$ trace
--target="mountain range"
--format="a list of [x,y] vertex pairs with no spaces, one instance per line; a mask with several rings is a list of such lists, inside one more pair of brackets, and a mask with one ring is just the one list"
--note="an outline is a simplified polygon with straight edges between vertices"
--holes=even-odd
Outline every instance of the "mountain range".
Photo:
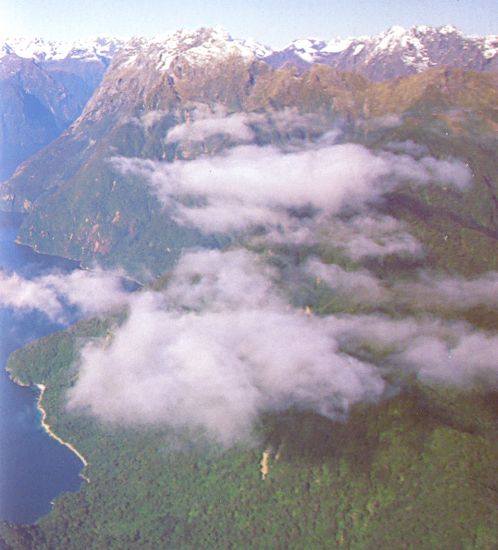
[[[222,29],[200,29],[196,31],[179,31],[151,40],[136,38],[118,48],[101,82],[77,119],[52,143],[18,167],[14,175],[1,187],[2,208],[27,213],[18,239],[40,251],[75,258],[90,266],[96,260],[106,266],[124,265],[136,278],[144,268],[152,275],[171,269],[183,248],[196,242],[213,247],[226,240],[224,235],[205,234],[166,215],[156,196],[145,188],[139,178],[120,172],[110,161],[113,157],[138,158],[162,161],[189,160],[208,154],[213,156],[243,143],[283,147],[306,140],[320,140],[330,129],[340,129],[342,142],[352,141],[376,148],[390,142],[405,141],[423,142],[433,156],[451,155],[464,159],[479,177],[471,194],[480,193],[479,207],[472,198],[466,203],[452,198],[452,190],[437,200],[446,212],[441,218],[471,228],[466,238],[473,239],[475,230],[484,240],[494,226],[496,192],[491,184],[495,170],[493,156],[485,152],[493,149],[497,97],[495,72],[467,71],[461,68],[432,67],[422,72],[417,64],[403,66],[415,74],[379,82],[317,62],[307,70],[288,61],[275,67],[275,53],[251,41],[234,40]],[[403,59],[397,45],[410,45],[409,37],[424,32],[435,47],[447,40],[466,41],[455,29],[445,27],[436,31],[425,27],[402,32],[397,27],[369,42],[372,52],[379,52],[387,72],[386,59]],[[459,53],[475,60],[474,50],[481,52],[480,68],[491,67],[497,54],[490,55],[491,39],[474,39],[472,49],[463,41]],[[40,61],[21,59],[31,68],[52,76],[44,64],[64,56],[56,47],[39,47],[34,54]],[[415,208],[412,196],[409,207],[397,206],[397,214],[410,217],[418,231],[428,225],[426,205]],[[173,139],[175,126],[212,124],[195,139]],[[94,54],[71,49],[103,70],[106,64]],[[239,130],[223,125],[239,117]],[[60,205],[58,216],[52,216],[54,202]],[[76,105],[64,120],[76,117]],[[292,112],[291,121],[283,122],[287,113]],[[468,257],[468,267],[478,265]],[[106,53],[115,51],[107,42]],[[493,260],[487,257],[480,269]]]
[[357,72],[372,80],[384,80],[421,72],[431,67],[439,66],[456,67],[481,71],[497,70],[498,39],[496,35],[485,37],[476,37],[466,36],[450,25],[437,28],[419,25],[406,29],[397,25],[376,36],[330,40],[326,41],[314,39],[296,40],[281,51],[274,52],[266,59],[273,66],[280,66],[289,61],[307,69],[312,63],[324,63],[342,71]]
[[[221,27],[191,31],[179,31],[157,36],[151,39],[142,38],[127,40],[108,37],[98,37],[84,41],[68,42],[46,41],[42,39],[10,38],[4,42],[1,49],[3,56],[14,53],[20,57],[33,60],[43,67],[48,68],[61,61],[67,63],[71,61],[101,62],[106,66],[116,52],[123,47],[129,52],[138,46],[142,48],[147,44],[152,45],[161,50],[164,57],[173,56],[190,41],[210,35],[210,48],[222,47],[223,42],[238,51],[264,61],[276,69],[289,62],[305,69],[315,63],[322,63],[343,71],[358,72],[373,80],[381,80],[416,73],[435,66],[456,67],[482,71],[497,70],[498,35],[480,36],[467,36],[451,25],[436,27],[418,25],[406,29],[400,26],[394,26],[379,35],[330,39],[302,38],[295,40],[283,48],[275,49],[251,39],[234,39]],[[196,55],[203,57],[200,49]],[[214,48],[210,55],[215,55]]]
[[[0,185],[0,209],[23,213],[17,241],[43,253],[75,259],[84,269],[26,280],[4,273],[4,304],[58,317],[64,304],[89,316],[82,321],[12,353],[7,369],[17,383],[45,388],[39,400],[51,429],[84,456],[86,485],[56,499],[52,512],[32,526],[0,523],[0,545],[10,550],[66,548],[366,548],[496,548],[496,371],[498,195],[496,37],[466,37],[450,26],[394,28],[376,37],[328,41],[301,39],[276,52],[251,40],[232,39],[222,28],[177,31],[153,39],[135,38],[114,47],[112,40],[90,47],[11,41],[1,61],[10,93],[4,106],[4,138],[28,145],[30,133],[41,135],[34,149]],[[124,292],[122,275],[141,283],[135,293]]]
[[[436,28],[424,26],[406,28],[394,27],[381,34],[371,37],[323,40],[309,38],[296,40],[283,49],[273,49],[251,40],[232,39],[222,28],[174,32],[151,39],[140,38],[127,41],[108,37],[99,37],[85,41],[61,42],[39,39],[9,38],[0,46],[0,90],[3,98],[0,115],[2,122],[0,138],[0,180],[9,177],[18,164],[46,145],[64,130],[80,113],[99,83],[113,56],[120,51],[121,63],[132,63],[133,56],[142,56],[147,49],[147,56],[156,57],[156,65],[164,68],[187,48],[191,57],[203,62],[208,58],[214,58],[226,50],[253,60],[262,60],[274,68],[291,65],[302,71],[317,63],[330,66],[338,70],[358,73],[372,80],[382,80],[417,73],[431,67],[444,66],[484,71],[496,71],[498,40],[496,36],[480,37],[465,36],[452,26]],[[199,45],[192,47],[193,41]]]

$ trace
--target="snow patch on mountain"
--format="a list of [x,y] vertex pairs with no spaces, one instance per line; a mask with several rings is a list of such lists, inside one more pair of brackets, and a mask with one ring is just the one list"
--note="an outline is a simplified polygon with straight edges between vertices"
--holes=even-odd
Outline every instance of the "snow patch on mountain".
[[365,44],[359,44],[354,48],[352,56],[355,56],[359,54],[365,48]]
[[195,31],[187,30],[181,30],[156,37],[151,41],[151,45],[157,46],[160,50],[160,63],[158,67],[167,70],[173,60],[180,55],[192,65],[200,65],[220,59],[224,59],[233,55],[242,57],[249,60],[264,57],[271,54],[270,49],[252,39],[247,40],[233,39],[223,27],[216,27],[212,29],[200,29]]
[[9,53],[14,53],[21,58],[32,59],[37,62],[59,61],[67,59],[76,59],[90,61],[100,61],[104,59],[110,59],[123,44],[123,40],[115,38],[102,36],[71,42],[45,40],[41,38],[31,38],[15,37],[6,39],[2,49],[7,48]]
[[420,25],[406,29],[400,26],[394,26],[382,33],[371,37],[334,38],[328,41],[310,37],[297,39],[283,49],[274,50],[252,39],[235,39],[222,27],[177,30],[151,38],[134,38],[127,41],[103,36],[74,42],[60,42],[38,39],[15,38],[7,40],[1,47],[0,58],[12,54],[42,62],[72,59],[87,61],[108,61],[119,51],[116,63],[123,68],[135,66],[145,62],[159,71],[168,71],[174,59],[182,60],[193,66],[208,64],[234,56],[241,57],[249,62],[253,60],[264,60],[277,68],[288,62],[295,63],[302,68],[323,62],[340,70],[363,72],[368,77],[376,79],[391,78],[393,72],[399,75],[422,71],[432,66],[446,65],[483,70],[498,53],[498,35],[484,37],[466,36],[451,25],[436,27]]
[[14,50],[6,43],[3,43],[0,49],[0,58],[5,57],[3,56],[11,55],[15,54]]
[[339,70],[359,72],[372,79],[379,80],[420,72],[432,66],[451,66],[477,70],[486,70],[490,61],[498,54],[498,41],[497,36],[480,37],[466,36],[451,25],[440,27],[433,27],[422,25],[406,28],[397,25],[375,36],[340,39],[336,38],[327,42],[313,38],[295,40],[282,50],[273,53],[268,61],[275,69],[288,62],[295,63],[303,69],[314,63],[324,63]]
[[329,53],[338,53],[344,51],[353,43],[354,39],[350,38],[343,39],[337,38],[338,39],[333,39],[327,42],[325,46],[321,50],[321,52],[326,54]]
[[482,39],[482,48],[483,54],[486,59],[491,59],[498,54],[498,35],[492,35]]

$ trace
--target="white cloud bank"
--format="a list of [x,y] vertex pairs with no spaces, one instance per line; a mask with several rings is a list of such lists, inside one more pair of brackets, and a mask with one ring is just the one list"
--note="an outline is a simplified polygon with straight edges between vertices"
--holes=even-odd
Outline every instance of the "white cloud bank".
[[[277,111],[270,111],[265,113],[249,112],[243,112],[229,113],[225,106],[217,104],[209,108],[203,104],[193,104],[190,110],[185,114],[186,122],[177,125],[170,129],[165,139],[166,143],[199,142],[218,134],[230,137],[233,141],[242,143],[253,141],[258,133],[262,135],[270,135],[276,132],[289,135],[298,135],[300,132],[303,137],[311,133],[315,135],[322,135],[325,131],[330,129],[318,115],[299,113],[297,109],[287,108]],[[337,131],[330,131],[322,137],[328,142],[337,135]]]
[[280,298],[271,281],[272,273],[247,252],[239,251],[223,253],[211,251],[188,254],[180,262],[170,287],[165,294],[147,292],[134,296],[129,319],[116,333],[110,345],[88,344],[82,351],[78,382],[69,394],[69,408],[85,408],[103,420],[130,424],[163,423],[176,427],[199,427],[226,445],[247,435],[260,413],[295,405],[310,408],[331,416],[344,413],[352,403],[379,397],[385,388],[381,376],[367,364],[339,352],[328,323],[291,308]]
[[[496,377],[498,365],[496,358],[498,337],[472,330],[467,324],[415,319],[394,320],[380,315],[310,317],[288,304],[278,291],[278,272],[263,263],[261,257],[241,250],[227,252],[205,251],[188,253],[180,261],[165,292],[146,291],[130,296],[130,316],[109,341],[91,342],[82,349],[77,382],[67,395],[70,410],[84,411],[106,422],[134,425],[162,425],[200,429],[226,446],[246,436],[261,413],[295,406],[313,410],[333,418],[342,417],[355,402],[380,399],[386,390],[385,371],[414,372],[422,379],[460,384],[470,382],[477,376]],[[373,290],[382,298],[383,290],[368,272],[356,273],[350,283],[341,268],[319,265],[313,259],[307,266],[344,292],[355,292],[354,277],[361,279],[361,287],[367,292]],[[366,342],[391,348],[391,353],[382,367],[356,357],[354,351]]]
[[421,186],[433,182],[462,189],[468,185],[471,176],[468,167],[456,160],[437,160],[431,157],[424,157],[418,160],[406,155],[384,152],[374,153],[360,145],[352,144],[321,145],[323,146],[285,152],[273,146],[260,147],[249,145],[235,147],[216,157],[201,157],[194,160],[169,163],[119,157],[112,159],[113,166],[122,172],[138,174],[143,177],[177,222],[194,226],[207,233],[216,232],[244,231],[256,226],[275,226],[289,221],[289,209],[311,207],[332,214],[338,213],[345,207],[359,208],[379,198],[386,192],[405,180]]

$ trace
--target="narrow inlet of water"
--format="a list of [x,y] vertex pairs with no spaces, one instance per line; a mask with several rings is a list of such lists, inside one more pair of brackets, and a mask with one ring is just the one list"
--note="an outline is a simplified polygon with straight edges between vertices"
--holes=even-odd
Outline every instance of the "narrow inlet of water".
[[[62,492],[78,490],[82,482],[79,473],[83,466],[78,457],[67,448],[48,436],[41,426],[41,417],[36,405],[38,390],[34,388],[19,387],[10,380],[5,370],[6,362],[10,353],[30,341],[58,330],[64,327],[53,323],[43,314],[35,312],[28,313],[0,307],[0,519],[20,523],[31,523],[50,512],[52,500]],[[26,278],[32,278],[55,269],[65,272],[77,269],[77,263],[60,258],[37,254],[29,248],[15,244],[15,236],[21,219],[18,215],[0,214],[0,269],[9,273],[17,273]]]

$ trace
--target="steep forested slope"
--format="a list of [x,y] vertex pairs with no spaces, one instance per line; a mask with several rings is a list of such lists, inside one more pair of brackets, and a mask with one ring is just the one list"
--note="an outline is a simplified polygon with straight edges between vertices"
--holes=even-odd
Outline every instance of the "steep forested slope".
[[[493,467],[496,453],[497,277],[497,76],[464,70],[440,68],[373,84],[357,74],[342,73],[326,66],[272,68],[243,44],[204,29],[193,34],[173,34],[174,50],[161,43],[136,40],[116,55],[103,81],[81,115],[61,137],[27,163],[3,186],[2,207],[26,213],[18,239],[40,251],[77,258],[85,266],[124,267],[126,274],[149,285],[114,302],[125,306],[33,343],[11,355],[8,368],[13,377],[29,385],[46,384],[42,403],[53,431],[75,446],[89,462],[83,473],[91,480],[77,493],[58,497],[53,512],[30,527],[2,523],[0,537],[7,548],[389,548],[494,548],[496,537],[496,486]],[[115,296],[102,286],[102,301]]]

